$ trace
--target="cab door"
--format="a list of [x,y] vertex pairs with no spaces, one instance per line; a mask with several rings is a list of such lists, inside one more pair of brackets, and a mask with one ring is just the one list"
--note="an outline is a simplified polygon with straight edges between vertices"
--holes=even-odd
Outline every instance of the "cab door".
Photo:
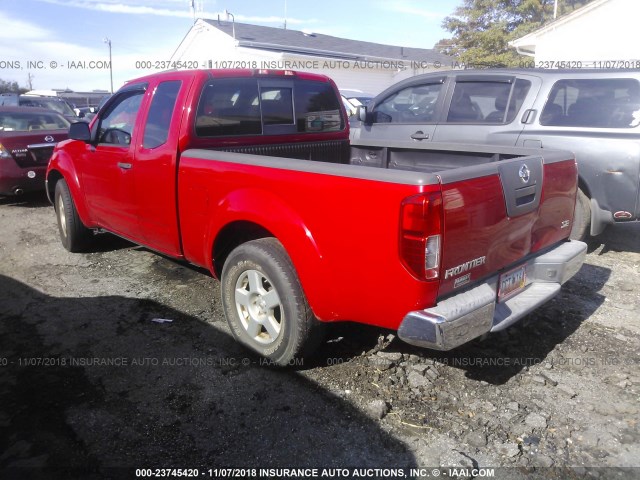
[[177,207],[177,185],[176,181],[180,130],[183,109],[189,89],[194,80],[192,75],[177,72],[170,76],[165,76],[161,82],[149,86],[149,108],[145,110],[142,126],[142,134],[139,147],[136,153],[134,169],[134,179],[135,203],[138,209],[138,218],[144,243],[154,249],[175,256],[181,255]]
[[441,120],[435,130],[434,141],[447,142],[507,145],[514,146],[527,121],[526,112],[535,99],[541,83],[537,77],[508,74],[459,74],[452,78],[445,101],[445,110]]
[[139,227],[135,197],[134,167],[135,155],[135,148],[139,135],[137,124],[139,113],[142,107],[147,84],[134,86],[121,92],[107,105],[94,125],[92,134],[95,139],[83,155],[81,172],[87,203],[97,224],[109,231],[133,240],[140,240]]
[[388,92],[387,96],[373,106],[370,115],[372,123],[363,124],[353,132],[353,140],[380,140],[408,142],[422,144],[432,141],[444,97],[446,76],[420,78],[413,83],[401,83],[395,91]]

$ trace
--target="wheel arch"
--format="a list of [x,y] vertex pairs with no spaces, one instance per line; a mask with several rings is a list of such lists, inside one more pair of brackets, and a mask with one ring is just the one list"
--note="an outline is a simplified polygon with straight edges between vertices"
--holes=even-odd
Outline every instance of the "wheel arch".
[[586,195],[590,208],[590,217],[589,236],[596,236],[602,233],[608,225],[615,223],[613,217],[612,212],[601,208],[597,199],[593,195],[590,186],[583,177],[579,175],[578,178],[578,188]]
[[214,220],[210,226],[210,237],[209,264],[213,274],[219,279],[226,259],[233,249],[248,241],[269,237],[277,239],[283,246],[292,263],[310,306],[318,319],[332,319],[334,315],[326,305],[331,305],[332,290],[325,259],[311,229],[307,226],[298,212],[273,193],[263,190],[247,189],[233,192],[218,205],[224,205],[224,209],[213,216]]
[[[79,217],[84,225],[90,228],[91,218],[85,203],[85,198],[80,185],[80,179],[73,160],[68,152],[64,150],[55,150],[51,160],[46,175],[46,192],[49,199],[53,204],[55,193],[55,188],[58,181],[64,179],[66,182],[74,202]],[[74,150],[73,154],[78,156],[79,152]],[[66,147],[72,146],[74,142],[67,144]]]
[[584,178],[582,176],[578,174],[578,189],[582,190],[582,191],[590,200],[592,197],[591,190],[588,184]]
[[50,203],[54,206],[55,198],[55,191],[56,185],[59,180],[64,179],[63,175],[57,170],[52,170],[48,172],[46,183],[46,191],[47,197]]
[[213,270],[217,278],[220,278],[224,264],[230,253],[236,248],[244,243],[262,238],[272,237],[276,238],[274,234],[262,226],[253,222],[242,220],[238,220],[225,225],[218,234],[214,241],[212,251]]

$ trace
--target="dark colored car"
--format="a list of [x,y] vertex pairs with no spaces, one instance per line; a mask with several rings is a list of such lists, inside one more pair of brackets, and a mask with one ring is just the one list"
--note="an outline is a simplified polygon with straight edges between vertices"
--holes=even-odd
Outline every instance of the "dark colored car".
[[11,107],[0,106],[0,195],[17,195],[31,191],[43,190],[45,186],[44,181],[44,176],[49,159],[57,142],[66,139],[70,123],[61,115],[53,111],[41,108]]

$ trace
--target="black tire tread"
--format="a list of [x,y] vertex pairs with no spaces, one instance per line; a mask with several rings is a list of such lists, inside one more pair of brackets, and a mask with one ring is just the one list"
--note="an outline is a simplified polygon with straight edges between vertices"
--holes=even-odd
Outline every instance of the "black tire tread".
[[[79,216],[68,186],[64,179],[59,179],[55,186],[54,205],[56,212],[60,237],[62,243],[66,250],[73,253],[83,252],[87,250],[93,233],[82,222]],[[58,198],[62,196],[65,211],[67,236],[64,236],[58,215]]]
[[[225,298],[225,282],[230,270],[238,262],[244,259],[259,264],[253,258],[264,258],[271,262],[272,266],[284,275],[280,277],[280,281],[285,283],[285,291],[279,291],[282,301],[295,301],[297,311],[301,313],[297,318],[293,319],[292,326],[296,331],[291,333],[294,340],[288,339],[284,341],[288,344],[277,356],[268,356],[269,359],[278,365],[283,366],[289,365],[295,359],[303,359],[311,355],[317,348],[324,337],[324,324],[316,319],[306,299],[294,267],[282,244],[276,238],[268,237],[247,242],[241,245],[231,252],[223,268],[221,291],[228,323],[230,321],[229,316],[235,313],[229,311],[228,302]],[[232,327],[232,336],[246,345],[235,333]],[[287,292],[293,292],[292,297],[286,296]],[[257,351],[251,344],[247,346]]]
[[571,239],[576,240],[584,241],[589,237],[591,222],[591,212],[590,201],[587,195],[580,189],[578,189],[573,224],[570,236]]

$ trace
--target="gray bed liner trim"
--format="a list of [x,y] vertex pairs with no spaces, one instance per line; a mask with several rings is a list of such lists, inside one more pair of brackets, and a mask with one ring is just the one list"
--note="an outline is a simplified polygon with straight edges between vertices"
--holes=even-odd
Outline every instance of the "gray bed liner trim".
[[538,148],[513,147],[507,146],[445,143],[434,142],[409,146],[404,142],[365,140],[356,140],[351,143],[351,147],[373,147],[403,150],[417,150],[440,151],[510,155],[516,155],[517,158],[494,161],[487,159],[487,163],[477,165],[432,172],[440,177],[442,185],[498,174],[498,164],[509,162],[520,162],[531,157],[533,162],[542,157],[542,164],[551,164],[571,160],[575,162],[575,157],[572,152],[560,150],[542,150]]
[[417,150],[432,150],[477,153],[500,154],[526,156],[541,156],[541,151],[544,158],[544,163],[553,163],[567,160],[574,157],[573,153],[563,150],[517,147],[497,145],[469,144],[465,144],[444,142],[433,142],[413,145],[409,145],[404,141],[392,141],[386,140],[382,141],[357,139],[351,141],[351,146],[358,147],[382,147]]
[[182,157],[248,165],[329,175],[390,183],[421,186],[422,185],[434,185],[439,183],[437,175],[431,174],[397,170],[393,170],[362,166],[285,158],[201,149],[191,149],[183,152]]

